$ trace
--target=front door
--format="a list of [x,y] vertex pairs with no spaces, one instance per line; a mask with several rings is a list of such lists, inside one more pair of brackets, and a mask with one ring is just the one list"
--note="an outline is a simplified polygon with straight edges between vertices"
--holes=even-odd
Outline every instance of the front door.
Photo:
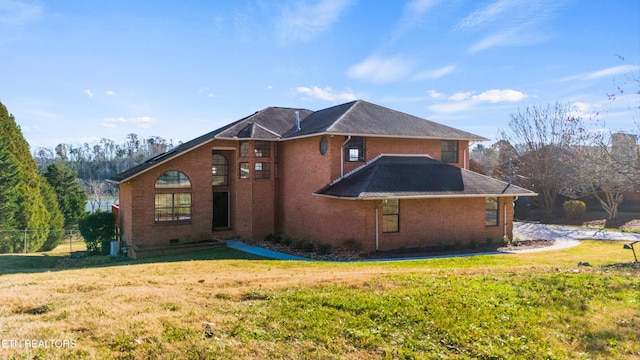
[[229,192],[213,192],[213,230],[229,229]]

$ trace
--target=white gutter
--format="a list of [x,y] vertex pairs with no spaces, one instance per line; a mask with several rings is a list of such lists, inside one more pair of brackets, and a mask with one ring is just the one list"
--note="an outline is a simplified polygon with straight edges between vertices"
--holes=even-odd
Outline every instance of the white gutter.
[[341,146],[341,172],[340,177],[341,179],[344,175],[344,161],[345,163],[344,154],[344,146],[351,140],[352,136],[350,135],[348,135],[347,139]]

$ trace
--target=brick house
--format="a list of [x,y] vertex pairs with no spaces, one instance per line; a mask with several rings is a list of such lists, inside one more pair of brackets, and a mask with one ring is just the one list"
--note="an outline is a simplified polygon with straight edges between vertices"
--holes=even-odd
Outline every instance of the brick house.
[[283,233],[292,237],[340,247],[346,242],[357,243],[366,251],[460,243],[512,236],[513,202],[517,196],[535,196],[533,192],[468,170],[470,142],[488,140],[482,137],[360,100],[317,111],[290,108],[270,107],[192,140],[113,177],[110,181],[119,185],[119,206],[115,209],[121,238],[132,257],[183,250],[185,245],[213,239],[262,238],[269,234]]

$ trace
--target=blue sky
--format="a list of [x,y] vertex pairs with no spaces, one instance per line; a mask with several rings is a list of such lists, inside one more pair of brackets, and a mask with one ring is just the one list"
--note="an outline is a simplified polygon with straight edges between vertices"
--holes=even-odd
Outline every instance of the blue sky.
[[629,108],[638,105],[638,97],[627,93],[610,102],[606,94],[628,81],[627,75],[640,72],[640,0],[499,0],[495,1],[423,0],[403,1],[345,0],[279,1],[256,0],[218,1],[71,0],[57,1],[0,0],[0,99],[14,115],[32,149],[66,143],[79,145],[109,137],[122,142],[130,132],[144,137],[159,136],[174,142],[186,141],[269,106],[297,107],[316,110],[357,99],[365,100],[484,136],[495,142],[499,129],[506,129],[510,114],[531,105],[557,102],[570,104],[588,119],[596,113],[613,130],[636,130]]

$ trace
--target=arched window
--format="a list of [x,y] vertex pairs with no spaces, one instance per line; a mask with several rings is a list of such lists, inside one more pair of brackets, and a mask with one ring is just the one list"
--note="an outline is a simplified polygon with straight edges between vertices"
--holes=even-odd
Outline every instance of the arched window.
[[[192,205],[192,195],[187,189],[191,189],[191,183],[184,173],[177,171],[167,171],[158,177],[155,184],[155,188],[159,190],[155,195],[155,209],[154,214],[156,223],[167,222],[187,222],[191,221]],[[173,191],[170,189],[176,189]]]
[[155,188],[190,188],[191,184],[189,180],[184,173],[177,171],[167,171],[161,175],[156,181]]
[[212,186],[224,186],[228,185],[228,181],[229,167],[227,159],[223,155],[217,154],[213,154],[212,161]]

